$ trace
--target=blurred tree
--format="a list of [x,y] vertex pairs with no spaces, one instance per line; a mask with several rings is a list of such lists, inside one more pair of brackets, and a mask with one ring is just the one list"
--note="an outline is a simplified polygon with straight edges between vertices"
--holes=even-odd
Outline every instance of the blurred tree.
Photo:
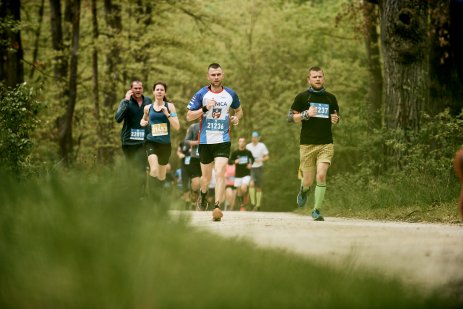
[[[66,78],[68,70],[67,58],[65,54],[65,47],[62,22],[61,1],[59,0],[50,0],[50,15],[52,47],[55,55],[53,60],[54,74],[55,81],[58,85],[63,83]],[[64,91],[60,96],[65,95]],[[65,87],[60,88],[65,91]]]
[[101,144],[97,144],[97,161],[104,162],[108,162],[112,161],[117,146],[113,144],[113,140],[111,137],[114,124],[113,118],[109,116],[114,114],[114,106],[118,98],[118,94],[115,90],[117,84],[123,84],[123,78],[124,74],[122,64],[124,61],[122,57],[121,51],[123,47],[120,37],[123,30],[123,20],[121,14],[121,5],[118,1],[108,0],[104,0],[104,18],[106,25],[106,30],[107,40],[106,45],[104,77],[98,81],[102,84],[103,103],[101,113],[105,117],[99,118],[98,127]]
[[23,48],[21,40],[20,21],[21,23],[20,10],[20,0],[2,0],[0,3],[0,76],[0,82],[4,82],[7,86],[14,87],[24,81],[24,70],[22,61],[23,57]]
[[463,39],[462,41],[463,33],[463,0],[450,0],[450,41],[452,48],[452,56],[453,56],[460,81],[463,82]]
[[92,97],[94,104],[93,108],[93,112],[96,122],[96,126],[97,146],[103,144],[104,138],[102,133],[103,131],[103,126],[101,125],[100,116],[101,115],[100,110],[99,80],[98,57],[98,47],[99,29],[98,22],[97,5],[96,0],[91,0],[92,31],[92,93]]
[[379,17],[378,6],[363,0],[362,10],[364,19],[364,25],[363,30],[368,60],[369,77],[370,77],[368,92],[368,111],[367,120],[370,131],[374,129],[380,129],[382,126],[382,107],[383,85],[383,79],[381,65],[380,44],[378,31]]
[[71,48],[70,67],[69,84],[68,88],[69,94],[67,101],[65,114],[61,118],[59,136],[59,142],[62,158],[66,165],[70,165],[74,160],[73,145],[74,147],[73,134],[73,119],[77,96],[77,84],[78,78],[77,74],[78,64],[79,42],[80,34],[80,12],[81,0],[72,0],[69,4],[71,8],[72,28],[72,39]]
[[364,109],[363,116],[367,122],[367,128],[370,133],[383,127],[383,87],[382,60],[380,50],[379,17],[379,12],[378,1],[359,0],[357,1],[351,1],[343,5],[343,9],[339,11],[336,17],[336,23],[337,27],[344,20],[348,21],[356,36],[361,36],[365,44],[369,76],[366,82],[368,86],[368,94],[366,104],[367,105]]
[[38,11],[38,18],[39,16],[38,26],[35,31],[35,40],[33,54],[32,66],[29,75],[29,79],[32,79],[34,75],[37,64],[38,55],[39,51],[39,46],[41,31],[44,12],[44,10],[45,0],[41,0],[41,2]]
[[[458,63],[462,52],[458,53],[457,48],[463,38],[461,18],[463,11],[461,8],[463,1],[439,0],[429,1],[429,6],[430,27],[429,31],[430,39],[430,67],[429,71],[430,87],[430,101],[425,111],[432,115],[436,115],[448,107],[453,115],[459,115],[463,106],[463,79],[458,78]],[[451,7],[451,2],[455,4]],[[460,7],[458,10],[458,2]],[[457,26],[460,22],[460,27]],[[461,17],[456,18],[457,15]]]

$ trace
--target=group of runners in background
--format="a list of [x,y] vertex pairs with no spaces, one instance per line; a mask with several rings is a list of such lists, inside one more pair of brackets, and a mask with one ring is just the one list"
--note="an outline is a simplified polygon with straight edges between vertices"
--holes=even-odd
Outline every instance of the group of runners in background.
[[[251,210],[260,210],[262,198],[262,185],[263,163],[269,159],[269,152],[265,144],[260,141],[260,136],[258,132],[254,131],[251,138],[251,142],[246,145],[246,140],[243,136],[238,139],[238,149],[232,152],[225,168],[225,187],[224,208],[227,210],[233,210],[238,199],[240,211]],[[202,209],[201,206],[196,204],[198,200],[200,183],[201,171],[198,148],[198,142],[197,138],[199,131],[199,123],[194,123],[189,127],[184,141],[179,144],[177,151],[177,155],[181,162],[180,172],[183,194],[183,198],[186,204],[186,209]],[[208,203],[206,207],[210,204],[214,204],[216,182],[215,177],[215,170],[213,170],[207,198]]]

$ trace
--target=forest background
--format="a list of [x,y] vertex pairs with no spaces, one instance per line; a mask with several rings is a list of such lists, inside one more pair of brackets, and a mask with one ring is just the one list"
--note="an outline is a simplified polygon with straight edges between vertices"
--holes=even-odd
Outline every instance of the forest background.
[[456,221],[455,205],[459,187],[452,170],[453,153],[463,144],[462,108],[463,104],[462,70],[461,21],[456,18],[462,7],[462,1],[362,1],[358,0],[282,1],[278,0],[170,1],[23,0],[19,1],[1,1],[0,48],[1,63],[0,148],[2,168],[21,176],[46,175],[56,170],[71,169],[97,171],[103,167],[117,167],[123,157],[120,148],[120,125],[114,121],[114,114],[132,79],[139,78],[144,82],[145,95],[150,96],[153,81],[164,80],[169,85],[168,96],[176,106],[181,124],[181,131],[173,134],[173,153],[171,160],[174,169],[179,163],[175,155],[175,147],[182,140],[189,125],[186,121],[186,105],[193,94],[206,83],[207,64],[219,62],[225,70],[225,84],[239,93],[245,118],[232,132],[234,149],[240,136],[250,139],[251,131],[258,130],[272,157],[265,166],[264,209],[276,211],[292,211],[297,190],[299,127],[286,121],[287,112],[296,94],[306,89],[307,68],[317,65],[324,69],[327,89],[338,97],[342,121],[334,129],[335,155],[328,179],[327,210],[333,215],[355,215],[391,217],[406,220]]

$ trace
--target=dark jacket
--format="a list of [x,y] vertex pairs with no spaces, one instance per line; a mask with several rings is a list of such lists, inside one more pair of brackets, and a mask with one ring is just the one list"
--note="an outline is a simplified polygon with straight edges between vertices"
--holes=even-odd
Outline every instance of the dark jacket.
[[121,132],[121,139],[122,145],[135,145],[144,143],[146,136],[146,131],[147,127],[145,128],[140,125],[140,120],[142,119],[144,112],[144,107],[147,105],[152,104],[152,100],[148,97],[142,96],[143,101],[141,107],[131,96],[130,100],[122,99],[115,115],[115,120],[119,123],[123,121],[123,126]]

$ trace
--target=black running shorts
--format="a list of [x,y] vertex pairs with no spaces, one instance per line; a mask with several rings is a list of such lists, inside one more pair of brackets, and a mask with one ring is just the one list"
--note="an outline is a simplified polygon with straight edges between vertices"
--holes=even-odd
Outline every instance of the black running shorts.
[[189,164],[185,166],[189,178],[192,178],[201,177],[202,173],[201,171],[200,160],[199,158],[191,158]]
[[222,157],[229,158],[230,154],[231,142],[223,142],[225,143],[211,144],[200,144],[199,146],[200,162],[204,164],[208,164],[214,161],[214,158],[218,157]]
[[154,142],[147,140],[145,143],[145,149],[148,156],[151,155],[155,155],[158,157],[158,161],[160,165],[166,165],[168,164],[171,153],[171,144],[165,144]]

